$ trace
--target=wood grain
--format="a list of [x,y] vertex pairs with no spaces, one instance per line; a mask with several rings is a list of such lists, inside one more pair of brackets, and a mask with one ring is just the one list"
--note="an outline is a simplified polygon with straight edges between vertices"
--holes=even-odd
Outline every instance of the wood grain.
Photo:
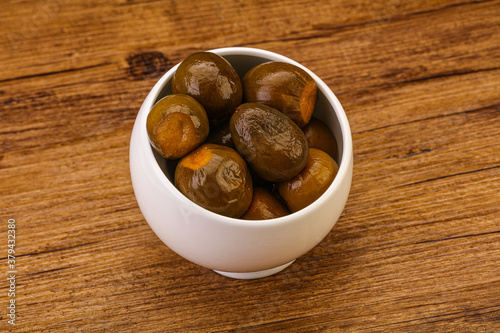
[[[7,281],[3,279],[1,329],[22,332],[491,332],[500,331],[500,1],[305,1],[128,1],[8,0],[3,5],[0,26],[0,176],[2,252],[0,262],[7,276],[7,219],[16,219],[16,327],[7,324]],[[278,275],[258,280],[242,281],[228,279],[180,258],[157,238],[146,223],[136,203],[129,176],[128,147],[134,119],[145,96],[163,73],[193,52],[228,46],[256,47],[280,53],[309,67],[336,93],[345,108],[353,135],[355,162],[352,190],[343,214],[331,233],[316,247]]]

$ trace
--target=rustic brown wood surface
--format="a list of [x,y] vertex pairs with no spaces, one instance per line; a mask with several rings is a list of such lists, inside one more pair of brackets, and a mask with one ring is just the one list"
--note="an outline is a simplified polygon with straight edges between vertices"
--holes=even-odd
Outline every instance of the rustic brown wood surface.
[[[500,332],[500,1],[448,0],[408,1],[163,1],[3,0],[0,21],[0,210],[1,260],[0,331],[33,332],[333,332]],[[140,213],[131,185],[128,160],[129,139],[136,114],[145,96],[162,74],[191,53],[226,46],[247,46],[278,52],[307,66],[327,83],[343,104],[350,122],[354,145],[354,174],[350,197],[339,221],[322,243],[276,276],[247,281],[229,279],[182,259],[157,238]],[[9,219],[15,219],[15,327],[9,323],[8,227]]]

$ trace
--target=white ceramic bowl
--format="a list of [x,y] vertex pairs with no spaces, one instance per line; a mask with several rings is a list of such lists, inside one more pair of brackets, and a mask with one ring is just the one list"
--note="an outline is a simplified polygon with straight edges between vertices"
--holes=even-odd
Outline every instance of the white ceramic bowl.
[[306,208],[287,216],[270,220],[254,221],[235,219],[219,215],[205,209],[191,201],[178,191],[172,183],[174,167],[154,152],[150,145],[146,129],[147,116],[153,105],[161,98],[170,93],[170,81],[178,65],[169,70],[155,85],[147,96],[140,109],[133,128],[130,146],[130,166],[132,183],[138,204],[146,220],[155,233],[168,247],[187,260],[233,278],[247,279],[264,277],[277,273],[314,247],[329,233],[341,214],[347,200],[351,184],[353,164],[353,154],[351,134],[348,121],[340,102],[326,84],[308,69],[294,61],[276,53],[253,48],[229,47],[209,51],[225,57],[236,69],[241,78],[252,67],[265,61],[279,61],[291,63],[305,69],[318,84],[318,99],[314,115],[327,123],[332,130],[338,143],[338,155],[336,159],[339,163],[338,174],[329,188],[320,198]]

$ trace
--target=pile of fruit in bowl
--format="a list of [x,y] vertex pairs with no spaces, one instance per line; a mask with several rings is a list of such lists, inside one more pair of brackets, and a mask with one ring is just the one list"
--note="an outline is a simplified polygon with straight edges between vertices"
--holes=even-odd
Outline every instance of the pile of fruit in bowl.
[[171,93],[157,101],[149,112],[146,125],[150,144],[159,155],[175,164],[174,181],[175,187],[185,196],[197,204],[215,213],[229,217],[250,220],[264,220],[282,217],[303,209],[320,197],[332,183],[338,171],[338,164],[335,159],[338,151],[337,143],[331,129],[314,114],[318,93],[317,84],[307,72],[293,64],[277,61],[265,62],[252,67],[241,79],[229,61],[217,54],[209,52],[199,52],[191,55],[181,62],[173,75],[171,83]]

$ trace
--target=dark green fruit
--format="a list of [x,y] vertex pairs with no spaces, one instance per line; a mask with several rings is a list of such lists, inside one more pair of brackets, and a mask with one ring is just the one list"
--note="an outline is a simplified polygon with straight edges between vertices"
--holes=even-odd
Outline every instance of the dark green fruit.
[[175,171],[175,186],[188,198],[199,205],[213,212],[229,217],[238,218],[245,213],[251,203],[253,192],[252,180],[246,164],[242,157],[233,149],[224,146],[212,144],[204,144],[180,160]]
[[184,156],[203,142],[209,133],[209,124],[205,110],[196,100],[189,96],[178,94],[164,97],[154,105],[147,118],[147,130],[150,142],[154,149],[162,156],[169,159],[176,159]]
[[308,162],[304,169],[295,177],[278,185],[279,195],[286,201],[287,205],[291,212],[299,211],[312,203],[320,197],[328,188],[333,181],[338,171],[338,167],[335,161],[326,153],[318,149],[310,148]]
[[302,69],[292,64],[280,62],[267,62],[256,66],[246,73],[242,81],[244,90],[245,102],[255,102],[264,104],[272,107],[282,112],[289,117],[301,127],[305,126],[309,121],[314,111],[317,98],[317,85],[311,76]]
[[210,131],[209,135],[206,140],[206,143],[211,143],[223,145],[231,148],[235,148],[234,144],[232,140],[232,136],[230,130],[229,121],[225,121],[225,122],[214,128],[211,128]]
[[179,66],[172,79],[172,93],[180,93],[189,95],[196,99],[206,110],[211,125],[217,125],[230,118],[235,109],[242,101],[242,88],[241,81],[235,70],[229,62],[222,57],[214,53],[208,52],[199,52],[188,56]]
[[253,198],[249,208],[246,212],[241,218],[248,220],[263,220],[276,218],[288,215],[290,213],[286,206],[269,191],[265,189],[259,187],[255,187],[253,191]]
[[310,148],[316,148],[322,150],[334,158],[337,152],[337,145],[336,140],[332,132],[328,126],[323,122],[317,118],[312,117],[310,121],[307,125],[302,128],[308,142]]
[[230,121],[230,129],[235,146],[256,173],[265,180],[272,182],[278,182],[290,179],[301,171],[307,162],[308,148],[306,139],[300,128],[289,118],[282,113],[266,105],[255,103],[244,103],[237,108]]

